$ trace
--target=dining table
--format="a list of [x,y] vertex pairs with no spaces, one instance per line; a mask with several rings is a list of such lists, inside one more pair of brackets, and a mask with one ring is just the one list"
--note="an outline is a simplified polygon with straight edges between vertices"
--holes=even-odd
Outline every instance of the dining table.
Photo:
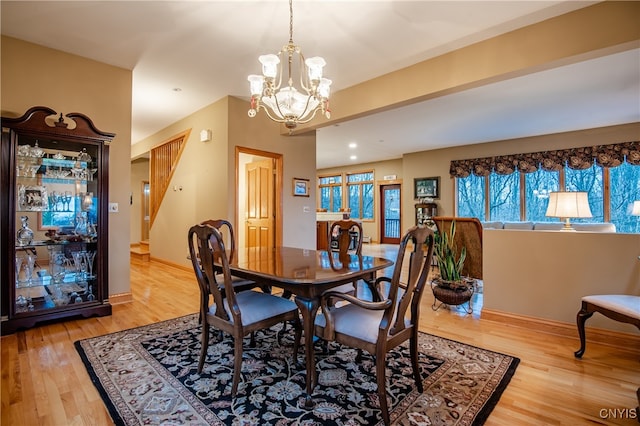
[[320,303],[321,295],[326,291],[345,283],[354,283],[360,279],[371,280],[377,271],[393,266],[393,261],[379,257],[351,254],[322,250],[314,250],[282,246],[274,248],[260,247],[243,248],[237,249],[233,260],[230,264],[230,271],[233,276],[253,280],[267,286],[280,288],[287,294],[293,295],[302,317],[304,336],[306,379],[306,406],[313,406],[311,395],[317,382],[314,352],[315,319]]

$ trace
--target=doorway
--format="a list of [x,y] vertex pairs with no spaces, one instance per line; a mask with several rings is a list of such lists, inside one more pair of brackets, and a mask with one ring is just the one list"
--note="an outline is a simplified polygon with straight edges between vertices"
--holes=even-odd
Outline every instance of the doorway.
[[380,194],[381,216],[380,224],[381,228],[380,235],[380,243],[385,244],[400,244],[401,214],[401,184],[380,185]]
[[236,160],[237,242],[240,247],[267,247],[272,248],[282,244],[282,155],[274,153],[236,146]]
[[141,241],[149,241],[149,229],[150,207],[150,186],[149,181],[142,181],[142,189],[141,198],[142,202],[141,217]]

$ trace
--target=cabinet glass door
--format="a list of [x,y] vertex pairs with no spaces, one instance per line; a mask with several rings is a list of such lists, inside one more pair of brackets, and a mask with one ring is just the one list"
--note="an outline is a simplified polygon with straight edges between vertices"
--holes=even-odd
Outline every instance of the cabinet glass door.
[[94,303],[96,299],[96,257],[98,253],[97,235],[98,213],[97,183],[96,179],[98,150],[97,146],[50,139],[36,138],[20,135],[16,141],[15,207],[15,299],[12,312],[17,315],[81,304]]

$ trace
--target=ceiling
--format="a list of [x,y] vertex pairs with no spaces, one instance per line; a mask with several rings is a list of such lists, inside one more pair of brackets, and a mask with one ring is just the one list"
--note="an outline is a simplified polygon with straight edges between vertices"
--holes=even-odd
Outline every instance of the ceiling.
[[[2,34],[133,70],[132,131],[132,144],[228,95],[248,98],[247,75],[261,71],[257,56],[276,52],[288,41],[289,11],[287,1],[95,1],[5,1],[0,1]],[[508,80],[319,129],[317,136],[317,168],[324,168],[400,157],[403,153],[640,121],[640,49],[636,49]],[[323,56],[326,60],[325,75],[333,80],[332,91],[336,91],[505,32],[596,3],[577,1],[472,1],[296,0],[293,5],[294,40],[308,57]]]

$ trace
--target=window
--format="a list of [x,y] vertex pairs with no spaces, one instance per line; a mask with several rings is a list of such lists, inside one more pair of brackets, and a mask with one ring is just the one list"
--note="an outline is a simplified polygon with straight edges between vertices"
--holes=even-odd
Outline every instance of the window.
[[640,167],[625,163],[617,167],[609,169],[610,195],[609,199],[610,203],[610,221],[615,224],[618,232],[633,233],[640,233],[640,216],[632,216],[631,211],[634,201],[640,200]]
[[[630,215],[633,202],[640,199],[640,165],[637,154],[640,150],[640,142],[625,142],[617,144],[493,157],[467,160],[453,160],[451,166],[452,176],[456,177],[457,191],[457,215],[465,217],[476,217],[484,221],[557,221],[558,219],[545,217],[550,192],[563,190],[587,192],[592,218],[571,218],[576,222],[610,222],[615,224],[618,232],[631,233],[640,233],[640,217]],[[490,200],[485,205],[484,199]],[[483,186],[488,179],[488,185]]]
[[519,178],[520,174],[517,172],[505,175],[494,173],[490,174],[490,187],[489,191],[490,197],[490,216],[492,220],[511,221],[518,221],[520,218],[520,199],[519,195],[520,191]]
[[603,168],[593,164],[590,168],[583,170],[575,170],[568,168],[565,169],[565,191],[579,191],[588,193],[589,202],[589,206],[592,214],[592,218],[572,218],[572,222],[604,222],[604,215],[603,172]]
[[320,208],[325,209],[329,212],[339,212],[342,207],[342,175],[334,175],[332,176],[324,176],[319,178],[319,182]]
[[348,207],[350,208],[351,218],[370,219],[374,219],[374,175],[372,171],[359,173],[347,174],[348,202]]
[[485,193],[484,189],[485,183],[485,178],[471,174],[467,177],[457,179],[457,197],[458,215],[464,217],[470,217],[485,218]]
[[549,193],[558,191],[560,186],[559,183],[559,172],[547,172],[539,168],[536,172],[528,173],[524,173],[525,207],[526,207],[525,220],[541,222],[555,221],[555,218],[546,217],[545,215],[548,204]]

